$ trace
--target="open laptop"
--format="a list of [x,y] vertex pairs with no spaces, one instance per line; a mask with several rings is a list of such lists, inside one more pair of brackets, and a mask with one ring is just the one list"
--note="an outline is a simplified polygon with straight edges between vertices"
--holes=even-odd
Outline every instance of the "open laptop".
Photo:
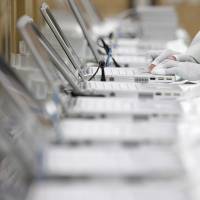
[[[49,61],[46,60],[52,60],[50,61],[56,65],[54,65],[68,82],[73,89],[73,94],[86,95],[94,95],[113,96],[117,96],[130,97],[131,96],[147,98],[169,99],[173,99],[181,96],[182,90],[178,85],[157,83],[158,84],[145,84],[129,82],[108,82],[92,81],[88,81],[79,78],[79,76],[71,71],[62,59],[50,45],[46,39],[37,28],[33,21],[30,17],[25,16],[20,19],[18,23],[18,27],[24,39],[28,45],[31,50],[32,48],[32,53],[35,54],[36,60],[43,61],[38,64],[42,64],[41,68],[45,68],[46,72],[45,64],[49,65]],[[46,49],[47,55],[43,55],[44,51],[39,54],[37,53],[41,51],[35,44],[42,45],[41,48]]]
[[[29,171],[33,170],[33,166],[36,166],[35,174],[41,178],[48,178],[52,180],[70,180],[67,178],[78,178],[82,177],[95,178],[119,178],[130,179],[139,178],[146,179],[150,178],[161,179],[176,178],[181,176],[183,172],[181,164],[177,156],[169,146],[142,146],[130,148],[125,148],[122,146],[100,146],[81,146],[74,148],[73,146],[44,144],[43,146],[37,145],[32,141],[22,139],[24,138],[19,138],[17,143],[14,143],[10,138],[8,145],[16,152],[12,152],[14,158],[19,159],[23,164],[28,163],[28,165],[23,166],[26,168],[30,166]],[[4,123],[5,136],[9,131],[8,127]],[[34,134],[33,129],[26,132],[29,136]],[[35,146],[35,149],[29,149],[29,146]],[[148,162],[147,158],[151,158],[151,162]],[[16,153],[19,156],[16,158]]]
[[[131,179],[140,178],[144,180],[149,178],[160,179],[177,178],[183,175],[183,170],[178,157],[169,146],[146,146],[142,145],[131,148],[124,148],[124,146],[104,146],[104,147],[96,145],[92,146],[80,146],[75,148],[69,145],[54,145],[50,144],[36,145],[33,141],[25,140],[22,138],[18,138],[19,142],[15,143],[10,139],[10,146],[15,150],[14,155],[18,154],[20,159],[23,163],[28,163],[25,167],[31,166],[30,171],[36,166],[35,174],[43,178],[48,178],[52,180],[59,179],[65,180],[69,178],[78,178],[82,177],[93,178],[121,178],[130,180]],[[28,136],[34,135],[33,129],[30,130],[26,129]],[[8,134],[9,128],[4,124],[5,135]],[[152,158],[150,163],[147,158]],[[35,150],[28,147],[35,147]]]
[[[175,81],[175,77],[174,75],[166,76],[157,76],[159,75],[154,76],[148,72],[146,66],[145,68],[140,67],[126,68],[125,67],[121,68],[107,67],[105,69],[105,73],[107,77],[108,80],[124,81],[147,82],[173,82]],[[91,50],[95,58],[97,63],[103,58],[99,55],[97,46],[92,39],[87,29],[86,23],[85,23],[83,18],[75,2],[75,1],[68,0],[69,5],[81,28]],[[67,42],[65,42],[65,37],[61,37],[65,35],[63,33],[62,36],[61,36],[55,26],[59,27],[58,23],[56,23],[56,20],[52,18],[53,16],[50,11],[47,5],[43,4],[41,8],[44,18],[48,24],[61,45],[63,49],[67,48]],[[95,73],[96,69],[95,67],[90,67],[85,71],[90,73],[89,74],[89,75]],[[122,61],[125,60],[122,56],[121,59]],[[128,56],[126,56],[130,58],[128,59],[133,59]],[[74,66],[76,65],[78,64],[74,64]],[[60,27],[59,30],[61,30]]]

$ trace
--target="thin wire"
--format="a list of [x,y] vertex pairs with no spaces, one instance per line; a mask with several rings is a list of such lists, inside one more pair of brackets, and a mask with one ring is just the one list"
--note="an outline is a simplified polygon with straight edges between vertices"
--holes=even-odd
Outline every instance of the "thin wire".
[[107,65],[107,61],[106,63],[106,66],[108,66],[110,65],[110,60],[112,57],[113,62],[116,68],[117,67],[121,67],[121,66],[115,59],[112,54],[112,50],[109,46],[108,43],[107,45],[103,38],[99,37],[101,38],[98,38],[97,42],[98,46],[104,49],[108,57],[107,60],[108,61],[109,59],[109,65]]

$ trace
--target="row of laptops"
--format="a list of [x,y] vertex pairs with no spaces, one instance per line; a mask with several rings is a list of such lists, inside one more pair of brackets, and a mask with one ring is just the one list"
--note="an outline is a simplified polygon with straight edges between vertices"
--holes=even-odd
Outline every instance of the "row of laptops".
[[[9,155],[4,161],[8,175],[7,184],[1,184],[2,198],[15,200],[22,199],[35,200],[46,199],[50,200],[55,198],[76,200],[85,198],[90,199],[155,199],[159,196],[168,199],[184,200],[189,198],[187,192],[183,166],[175,147],[176,143],[176,121],[181,113],[181,108],[177,100],[181,94],[180,88],[176,85],[159,83],[145,84],[137,83],[133,81],[105,80],[106,69],[118,69],[113,67],[101,68],[100,80],[88,80],[91,76],[85,78],[85,71],[80,68],[82,64],[73,61],[78,59],[71,46],[62,38],[62,34],[56,26],[54,30],[58,32],[68,59],[67,64],[60,56],[39,30],[30,17],[25,16],[18,21],[18,29],[36,61],[38,68],[49,86],[51,98],[46,101],[38,101],[24,83],[1,58],[0,63],[1,97],[2,117],[0,121],[2,129],[1,134],[1,151],[3,155]],[[102,60],[97,60],[98,65]],[[13,166],[8,170],[8,166]],[[74,3],[69,0],[68,3]]]
[[[153,75],[148,73],[148,70],[145,65],[145,67],[137,67],[137,64],[132,66],[134,67],[130,69],[124,67],[120,68],[116,68],[110,67],[105,68],[105,73],[107,77],[108,80],[117,80],[119,81],[130,80],[138,82],[171,82],[175,81],[175,76],[159,76]],[[77,52],[75,52],[72,46],[60,27],[55,18],[51,12],[47,4],[43,3],[41,7],[41,11],[44,18],[47,23],[65,52],[66,53],[70,56],[70,60],[72,61],[75,68],[77,70],[81,68],[87,73],[85,74],[89,73],[88,76],[90,76],[96,71],[95,67],[92,67],[86,68],[83,63],[82,64],[79,58],[78,60]],[[95,44],[90,35],[83,17],[82,16],[77,6],[74,1],[70,1],[68,2],[70,6],[70,7],[80,26],[83,32],[85,38],[89,46],[97,64],[102,60],[102,56],[98,54],[98,48],[97,44]],[[145,60],[142,56],[141,59]],[[140,58],[139,58],[135,60],[139,60]],[[143,63],[147,64],[145,61]],[[124,59],[124,57],[120,58]],[[96,75],[99,76],[99,74]]]
[[[184,170],[175,149],[171,145],[175,140],[176,125],[172,123],[158,122],[149,123],[149,131],[144,123],[134,123],[123,119],[106,121],[83,121],[79,119],[64,120],[60,123],[58,123],[55,112],[54,103],[47,102],[46,106],[42,106],[32,95],[20,79],[12,72],[12,68],[8,67],[1,59],[1,74],[0,72],[2,87],[1,92],[3,96],[1,99],[2,112],[4,117],[0,121],[2,129],[1,136],[1,143],[5,142],[7,144],[1,145],[1,148],[6,147],[3,151],[15,158],[12,162],[17,160],[19,165],[23,165],[23,175],[29,174],[28,182],[34,177],[40,177],[41,181],[36,181],[31,189],[30,198],[36,199],[40,199],[42,195],[47,195],[49,200],[60,193],[62,198],[68,197],[69,193],[61,194],[59,188],[64,192],[65,190],[59,187],[60,182],[56,183],[60,178],[67,190],[72,186],[70,180],[75,178],[85,180],[88,176],[94,179],[114,179],[135,180],[158,179],[154,184],[159,180],[163,185],[166,179],[166,186],[176,183],[175,191],[171,191],[171,187],[167,188],[168,193],[176,197],[180,195],[180,199],[188,198],[181,192],[182,188]],[[18,184],[11,187],[8,183],[11,191],[8,195],[12,195],[19,186]],[[76,148],[70,145],[85,141],[80,147]],[[72,191],[72,198],[76,199],[75,193],[76,187],[74,185],[74,192]],[[96,145],[88,145],[89,141],[96,141]],[[133,145],[127,147],[119,144],[128,143]],[[141,193],[138,198],[142,198],[146,199],[145,195]],[[111,195],[117,194],[110,188]],[[95,130],[97,127],[101,126],[101,131]],[[141,187],[141,185],[137,186],[135,182],[132,187]],[[116,143],[115,145],[110,145],[110,141]],[[51,186],[53,190],[52,197],[49,192],[51,192]],[[50,144],[44,142],[50,139]],[[130,195],[129,191],[123,195]],[[47,122],[49,119],[52,127]],[[57,187],[50,185],[55,183]],[[20,185],[20,189],[22,189],[24,185]],[[77,123],[79,127],[75,130]],[[86,186],[84,192],[88,191]],[[90,129],[87,129],[87,122]],[[154,193],[154,189],[149,190]],[[150,160],[146,161],[149,156]],[[17,178],[13,174],[13,178]],[[127,188],[131,186],[129,183]],[[92,195],[89,191],[88,195]],[[138,133],[135,129],[138,128]],[[148,162],[148,165],[144,164]],[[146,188],[144,187],[144,193]],[[13,182],[9,179],[12,184]]]
[[[24,17],[19,20],[18,26],[33,55],[45,76],[49,81],[54,83],[58,79],[55,75],[55,67],[65,79],[62,84],[65,85],[69,83],[71,87],[67,92],[71,92],[73,96],[78,96],[80,97],[67,98],[67,103],[64,104],[68,114],[76,115],[81,113],[84,117],[86,115],[91,116],[96,113],[96,116],[107,115],[120,116],[118,115],[133,116],[131,115],[140,116],[171,116],[175,117],[179,115],[181,111],[177,101],[170,102],[170,99],[180,98],[181,90],[178,85],[154,84],[145,84],[130,82],[120,82],[98,81],[87,81],[79,77],[78,73],[73,73],[71,68],[64,62],[37,28],[30,17]],[[156,102],[151,100],[157,98]],[[57,87],[54,84],[52,88]],[[93,101],[95,96],[95,104]],[[160,100],[164,98],[164,102]],[[102,98],[106,96],[109,98]],[[51,73],[47,70],[50,69]]]
[[[3,160],[3,162],[8,180],[1,184],[2,198],[19,199],[24,199],[26,195],[28,199],[38,199],[45,198],[50,200],[58,196],[62,199],[68,198],[77,199],[81,198],[75,194],[83,194],[88,195],[88,198],[96,198],[95,195],[100,195],[100,200],[103,195],[108,195],[108,199],[113,199],[118,194],[117,187],[122,192],[122,196],[117,198],[133,199],[132,194],[138,199],[155,198],[158,194],[162,195],[165,194],[179,200],[188,199],[184,177],[184,170],[182,166],[181,161],[173,148],[169,144],[175,140],[175,124],[162,123],[154,122],[150,128],[152,133],[148,131],[144,123],[135,124],[135,128],[138,127],[138,132],[134,129],[135,135],[134,139],[133,128],[128,127],[134,122],[122,121],[101,121],[101,127],[107,130],[97,133],[100,139],[94,136],[95,132],[91,125],[97,128],[90,119],[90,130],[87,130],[85,135],[83,128],[86,125],[84,121],[68,120],[62,120],[62,128],[65,133],[65,141],[55,125],[55,114],[53,114],[54,108],[50,109],[53,105],[48,103],[43,107],[37,100],[33,98],[28,90],[7,65],[1,60],[1,82],[2,86],[1,93],[1,105],[3,114],[0,121],[1,125],[1,151],[2,155],[10,155]],[[160,131],[157,135],[152,129],[153,126],[158,129],[158,125],[167,132],[162,135]],[[84,138],[86,143],[77,148],[73,145],[78,143],[78,138],[83,141],[80,136]],[[74,127],[73,122],[76,127],[79,122],[79,128],[76,138],[70,125]],[[122,130],[118,130],[119,136],[123,131],[123,135],[117,139],[117,127],[120,126]],[[97,144],[88,146],[88,142],[96,140]],[[131,146],[122,146],[118,143],[124,144],[133,142]],[[107,184],[107,190],[101,190],[104,184]],[[113,146],[109,142],[118,142]],[[157,189],[164,187],[159,193]],[[116,130],[113,130],[113,124],[115,124]],[[53,141],[52,134],[56,134]],[[99,142],[103,142],[103,146],[99,144]],[[130,132],[124,130],[129,128]],[[13,129],[17,132],[13,134]],[[51,142],[46,142],[49,138]],[[108,141],[110,145],[105,145]],[[112,130],[107,129],[110,126]],[[141,179],[140,183],[136,182]],[[149,162],[146,158],[150,158]],[[111,182],[105,181],[109,179]],[[54,127],[50,126],[51,123]]]

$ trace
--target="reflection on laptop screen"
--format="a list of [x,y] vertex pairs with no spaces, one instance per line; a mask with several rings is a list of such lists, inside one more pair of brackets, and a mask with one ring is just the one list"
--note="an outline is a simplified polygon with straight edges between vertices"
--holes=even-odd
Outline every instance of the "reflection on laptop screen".
[[72,46],[70,42],[65,35],[50,10],[47,4],[46,3],[42,3],[41,10],[42,15],[52,31],[54,35],[60,44],[60,45],[62,48],[75,69],[75,70],[79,70],[79,75],[83,78],[84,75],[83,74],[81,70],[81,68],[83,65],[83,64],[76,53]]
[[69,5],[70,8],[74,15],[82,30],[85,38],[87,41],[90,48],[92,52],[94,57],[95,57],[97,63],[98,63],[103,60],[102,59],[98,52],[97,47],[93,40],[91,38],[85,22],[83,16],[82,16],[80,11],[75,1],[73,0],[65,0],[67,5]]

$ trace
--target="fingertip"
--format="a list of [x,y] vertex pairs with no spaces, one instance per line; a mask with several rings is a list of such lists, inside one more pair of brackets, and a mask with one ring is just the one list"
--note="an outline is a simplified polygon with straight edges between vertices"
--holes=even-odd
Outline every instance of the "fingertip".
[[175,55],[171,55],[173,56],[169,56],[168,59],[176,61],[177,59]]
[[148,70],[149,68],[149,72],[150,72],[157,66],[154,64],[150,64]]

